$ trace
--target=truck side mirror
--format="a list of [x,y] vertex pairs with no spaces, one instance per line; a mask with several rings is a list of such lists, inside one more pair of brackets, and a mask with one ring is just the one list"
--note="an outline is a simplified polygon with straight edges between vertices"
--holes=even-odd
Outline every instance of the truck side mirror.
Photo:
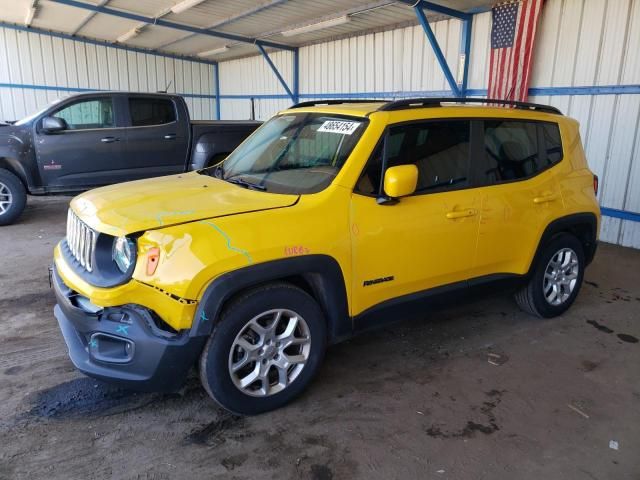
[[42,129],[47,133],[53,133],[65,130],[68,128],[67,122],[63,119],[58,117],[50,116],[45,116],[42,121]]
[[393,199],[395,199],[413,194],[416,188],[418,176],[418,170],[416,165],[410,164],[391,167],[386,170],[384,178],[384,191],[387,196]]

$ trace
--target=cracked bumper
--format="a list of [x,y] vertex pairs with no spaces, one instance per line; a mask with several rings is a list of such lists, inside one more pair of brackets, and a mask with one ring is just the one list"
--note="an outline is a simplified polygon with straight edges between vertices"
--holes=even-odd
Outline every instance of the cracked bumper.
[[79,301],[83,298],[66,286],[54,267],[52,274],[52,282],[57,301],[54,312],[68,348],[70,357],[76,368],[89,376],[130,388],[147,391],[174,391],[182,385],[190,369],[195,363],[206,341],[206,336],[190,337],[188,329],[175,334],[162,330],[155,324],[153,311],[138,305],[110,306],[92,313]]

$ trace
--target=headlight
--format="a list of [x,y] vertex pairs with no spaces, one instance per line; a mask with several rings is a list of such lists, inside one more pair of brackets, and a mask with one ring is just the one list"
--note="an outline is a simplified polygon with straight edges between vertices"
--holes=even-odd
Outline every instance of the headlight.
[[136,247],[134,241],[126,237],[118,237],[113,241],[112,257],[117,266],[122,273],[128,272],[134,260]]

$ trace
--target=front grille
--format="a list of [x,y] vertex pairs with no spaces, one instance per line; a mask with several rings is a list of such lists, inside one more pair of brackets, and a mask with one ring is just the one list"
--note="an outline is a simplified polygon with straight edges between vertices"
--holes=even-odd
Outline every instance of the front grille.
[[67,243],[72,255],[80,264],[84,268],[90,273],[93,269],[93,257],[97,233],[79,219],[73,211],[69,208],[67,222]]

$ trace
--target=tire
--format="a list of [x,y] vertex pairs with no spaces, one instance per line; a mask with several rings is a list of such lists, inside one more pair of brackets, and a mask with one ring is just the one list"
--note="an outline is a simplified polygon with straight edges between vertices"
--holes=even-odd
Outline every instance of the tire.
[[20,179],[10,171],[5,169],[0,169],[0,226],[4,225],[8,225],[16,221],[24,210],[26,203],[26,190]]
[[582,244],[574,235],[563,233],[553,237],[548,244],[544,246],[533,267],[533,272],[525,286],[515,294],[515,299],[521,309],[528,313],[543,318],[551,318],[562,314],[573,304],[580,290],[583,280],[585,264],[584,249]]
[[[326,347],[326,324],[322,311],[314,299],[301,289],[286,283],[275,283],[253,289],[237,297],[224,310],[204,348],[200,360],[200,376],[202,384],[210,396],[222,407],[236,414],[253,415],[276,409],[290,402],[306,388],[315,375],[322,361]],[[294,337],[295,344],[287,346]],[[288,364],[287,359],[299,362]],[[232,366],[239,367],[233,374]],[[275,327],[269,330],[273,321]]]

